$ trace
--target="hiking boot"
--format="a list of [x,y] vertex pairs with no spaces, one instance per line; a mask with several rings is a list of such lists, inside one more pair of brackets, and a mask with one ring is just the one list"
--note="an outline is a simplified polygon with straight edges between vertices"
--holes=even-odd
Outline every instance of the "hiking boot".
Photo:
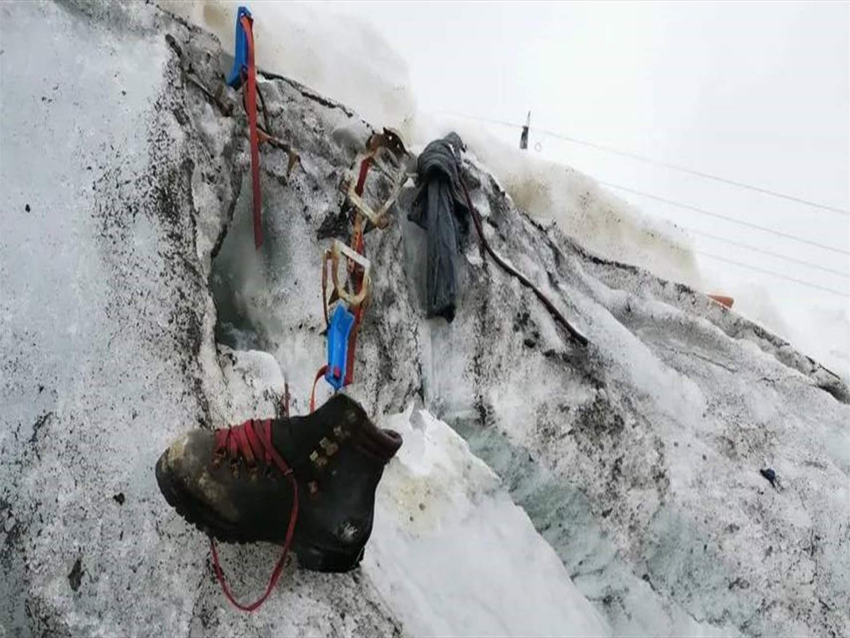
[[[220,541],[242,543],[263,541],[286,544],[289,539],[302,567],[320,571],[347,571],[359,564],[372,529],[375,492],[385,466],[403,443],[398,432],[378,429],[355,401],[339,393],[309,416],[246,422],[238,426],[215,431],[197,429],[181,437],[165,451],[156,464],[156,479],[165,498],[187,521]],[[294,522],[294,535],[289,526]]]

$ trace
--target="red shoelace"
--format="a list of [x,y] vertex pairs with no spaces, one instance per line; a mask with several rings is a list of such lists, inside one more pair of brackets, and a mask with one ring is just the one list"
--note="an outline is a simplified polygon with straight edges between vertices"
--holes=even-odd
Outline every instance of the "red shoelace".
[[227,599],[237,608],[243,611],[251,612],[259,608],[266,600],[277,584],[282,572],[291,543],[296,523],[298,511],[298,486],[292,471],[272,445],[271,420],[256,421],[250,420],[239,425],[215,431],[215,452],[216,457],[229,456],[231,462],[238,462],[240,458],[245,460],[250,471],[257,468],[261,463],[267,467],[276,466],[289,481],[293,489],[293,499],[289,522],[281,556],[275,567],[265,592],[261,597],[251,604],[243,605],[236,600],[226,582],[220,563],[214,539],[210,535],[210,542],[215,574]]

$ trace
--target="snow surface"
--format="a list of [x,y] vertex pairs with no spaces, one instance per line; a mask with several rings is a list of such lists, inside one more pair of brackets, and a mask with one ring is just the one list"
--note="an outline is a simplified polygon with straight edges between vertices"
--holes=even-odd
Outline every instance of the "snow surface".
[[474,636],[525,635],[542,636],[592,636],[609,634],[606,624],[575,586],[555,552],[537,533],[527,515],[502,491],[498,477],[479,459],[470,452],[466,442],[445,424],[424,411],[411,408],[404,413],[384,419],[383,425],[401,433],[405,442],[396,460],[388,466],[379,491],[374,539],[363,568],[389,603],[397,610],[409,633],[419,636],[469,635]]
[[[782,340],[692,290],[590,252],[558,229],[526,217],[471,152],[465,175],[495,248],[528,274],[590,339],[591,347],[577,350],[531,294],[481,256],[471,237],[459,258],[462,295],[454,324],[422,318],[423,233],[405,219],[413,189],[404,191],[391,227],[365,236],[375,289],[358,344],[357,381],[349,390],[377,419],[402,431],[406,444],[380,484],[375,532],[361,569],[345,575],[318,575],[289,566],[273,596],[257,614],[245,615],[228,608],[211,574],[206,540],[166,505],[155,486],[152,465],[171,440],[190,427],[217,427],[278,412],[282,381],[289,380],[295,413],[304,413],[312,376],[325,357],[319,282],[320,254],[333,237],[344,237],[337,186],[370,128],[348,110],[287,79],[262,80],[273,128],[300,151],[303,164],[287,179],[283,153],[262,150],[265,246],[258,254],[251,245],[249,156],[244,114],[225,117],[180,73],[180,57],[163,36],[168,33],[201,80],[212,85],[220,75],[217,42],[148,6],[79,2],[66,5],[19,3],[0,6],[3,28],[0,190],[3,376],[0,442],[0,625],[10,634],[272,635],[526,634],[530,626],[540,634],[695,635],[847,634],[850,630],[850,527],[842,516],[850,497],[850,395],[845,385]],[[245,599],[260,592],[278,552],[275,547],[225,547],[221,557],[235,589]],[[767,465],[780,476],[775,490],[758,472]],[[366,196],[375,196],[381,185],[370,177]]]
[[[180,433],[201,423],[224,423],[241,404],[237,396],[228,392],[212,339],[214,312],[198,247],[213,245],[203,231],[214,227],[213,240],[227,217],[225,202],[234,196],[216,162],[233,154],[232,148],[212,156],[199,129],[187,129],[187,108],[197,107],[196,121],[215,119],[207,104],[184,102],[183,84],[164,34],[170,33],[187,45],[189,31],[146,5],[7,3],[0,6],[3,29],[0,192],[0,263],[2,366],[0,449],[0,636],[46,635],[398,635],[402,629],[369,582],[352,574],[334,578],[291,569],[271,604],[252,617],[228,609],[210,572],[207,542],[168,509],[157,489],[152,469],[159,454]],[[236,552],[226,547],[222,554],[236,588],[260,587],[277,553],[271,546]],[[209,188],[207,217],[197,219],[190,193]],[[231,124],[223,118],[214,125],[220,142]],[[210,51],[217,45],[196,32],[194,42]],[[199,72],[209,71],[202,60],[195,61]]]

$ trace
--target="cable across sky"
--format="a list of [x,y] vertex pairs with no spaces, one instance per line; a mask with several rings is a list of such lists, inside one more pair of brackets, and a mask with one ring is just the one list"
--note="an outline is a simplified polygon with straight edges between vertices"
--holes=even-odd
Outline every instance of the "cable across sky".
[[[565,141],[656,166],[729,185],[793,202],[841,215],[850,217],[849,210],[819,203],[814,201],[725,177],[663,161],[647,156],[607,145],[585,140],[547,129],[533,128],[536,132],[550,137],[554,137]],[[510,122],[473,116],[447,111],[440,111],[445,114],[504,126],[522,130],[523,125]]]
[[707,216],[722,219],[726,221],[771,234],[793,241],[813,246],[825,250],[844,255],[850,255],[850,251],[830,246],[802,238],[763,226],[704,209],[635,189],[608,182],[597,180],[599,184],[681,208]]

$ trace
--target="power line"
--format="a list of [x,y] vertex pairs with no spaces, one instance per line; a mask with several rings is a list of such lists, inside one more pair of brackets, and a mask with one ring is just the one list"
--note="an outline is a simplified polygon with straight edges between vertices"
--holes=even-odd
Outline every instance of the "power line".
[[456,112],[442,110],[435,113],[459,117],[466,119],[499,125],[512,128],[522,128],[522,126],[511,122],[487,118],[472,116]]
[[687,204],[668,199],[655,195],[634,189],[603,181],[598,181],[600,184],[654,200],[701,214],[712,217],[725,220],[729,222],[751,228],[768,233],[794,241],[817,247],[825,250],[845,255],[850,255],[850,251],[833,247],[823,244],[771,229],[767,227],[740,220],[718,213],[713,212]]
[[[534,130],[542,134],[572,143],[581,145],[649,164],[715,181],[794,202],[846,216],[850,216],[850,211],[844,209],[826,205],[802,198],[782,193],[758,186],[749,184],[724,177],[669,163],[629,151],[580,139],[551,130],[535,128]],[[522,126],[510,122],[470,116],[452,112],[442,111],[444,113],[473,120],[521,129]]]
[[846,278],[850,280],[850,274],[808,262],[753,246],[745,243],[732,240],[709,233],[688,227],[681,227],[687,232],[707,237],[714,240],[729,244],[777,258],[785,260]]
[[574,138],[551,131],[536,128],[538,132],[570,142],[593,148],[653,165],[719,182],[802,204],[815,208],[839,214],[843,216],[850,216],[850,211],[843,209],[822,204],[794,196],[781,193],[768,189],[700,171],[679,166],[627,151],[623,151],[618,149]]
[[[609,187],[625,191],[703,214],[714,216],[731,222],[736,223],[774,234],[792,240],[810,244],[820,248],[843,254],[850,254],[850,252],[820,244],[767,228],[708,211],[650,194],[607,182],[598,182]],[[819,266],[805,261],[799,260],[759,248],[688,228],[687,230],[710,237],[717,240],[735,245],[775,257],[798,263],[845,277],[849,276],[839,271]],[[513,123],[485,118],[477,118],[454,113],[450,113],[458,116],[513,128],[518,128]]]
[[823,286],[807,281],[791,277],[774,271],[761,268],[701,251],[695,250],[696,253],[713,259],[735,265],[743,268],[770,275],[796,283],[805,286],[823,291],[844,297],[850,298],[850,294]]

